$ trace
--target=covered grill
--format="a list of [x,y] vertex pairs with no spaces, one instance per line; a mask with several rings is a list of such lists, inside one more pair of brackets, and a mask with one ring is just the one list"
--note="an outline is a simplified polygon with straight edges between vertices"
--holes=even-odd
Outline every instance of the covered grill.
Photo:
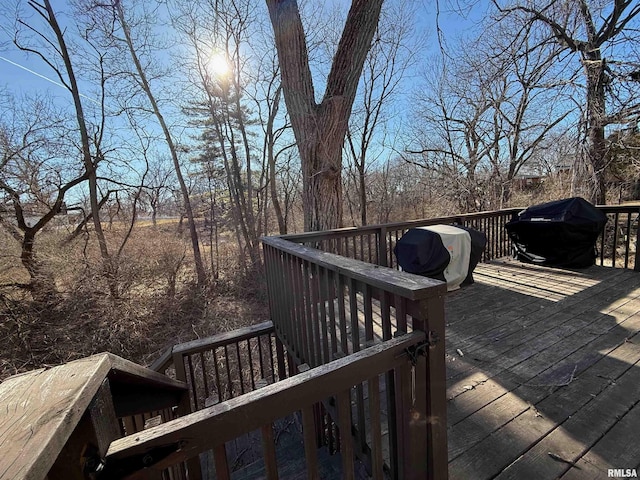
[[594,264],[596,256],[595,244],[607,221],[607,217],[590,203],[582,198],[576,197],[532,206],[522,211],[506,225],[507,232],[515,245],[517,258],[524,262],[553,266],[583,268]]
[[480,259],[486,244],[486,236],[480,232],[466,227],[447,225],[436,225],[410,229],[399,239],[394,249],[398,263],[404,271],[438,279],[446,282],[449,290],[454,290],[465,284],[473,283],[472,273]]

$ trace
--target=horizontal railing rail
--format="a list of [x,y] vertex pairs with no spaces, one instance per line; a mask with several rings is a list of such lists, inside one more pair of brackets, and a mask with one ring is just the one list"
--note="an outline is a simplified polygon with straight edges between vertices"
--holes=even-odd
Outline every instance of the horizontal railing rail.
[[487,234],[487,245],[483,254],[483,260],[487,261],[508,255],[512,252],[512,245],[506,233],[504,226],[522,208],[512,208],[502,210],[440,217],[360,227],[351,227],[321,232],[312,232],[286,235],[281,238],[315,248],[377,265],[398,268],[393,252],[396,243],[408,229],[441,224],[456,224],[475,229]]
[[[222,480],[230,478],[229,463],[224,444],[250,431],[261,430],[265,468],[268,478],[278,478],[278,468],[272,426],[278,419],[300,412],[304,442],[304,455],[308,478],[319,478],[316,423],[313,418],[312,405],[335,399],[342,466],[341,478],[354,479],[354,452],[358,447],[353,442],[351,432],[355,407],[352,403],[352,390],[359,385],[368,389],[367,406],[371,413],[370,431],[373,478],[384,478],[384,444],[387,440],[382,428],[381,419],[393,409],[404,412],[400,421],[407,438],[400,453],[404,460],[399,467],[399,478],[435,478],[437,465],[431,463],[426,451],[426,440],[419,435],[431,418],[425,402],[427,384],[419,379],[413,380],[411,374],[414,357],[410,354],[426,342],[425,332],[414,332],[372,346],[318,368],[308,370],[295,376],[139,433],[134,437],[115,441],[110,445],[104,470],[113,478],[121,478],[133,459],[147,457],[147,469],[159,470],[194,457],[200,453],[212,449],[214,453],[217,479]],[[379,393],[380,377],[386,374],[393,376],[398,386],[393,404],[386,403]]]
[[272,383],[288,376],[282,347],[278,345],[272,321],[267,322],[176,345],[164,352],[151,368],[185,382],[189,385],[191,400],[190,411],[194,411],[254,390],[265,383]]

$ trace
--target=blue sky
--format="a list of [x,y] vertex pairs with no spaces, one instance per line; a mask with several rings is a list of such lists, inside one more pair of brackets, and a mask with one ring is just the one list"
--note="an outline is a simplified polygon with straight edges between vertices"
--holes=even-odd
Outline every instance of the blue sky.
[[[40,93],[48,92],[52,95],[57,96],[65,94],[57,79],[53,77],[50,69],[39,60],[20,51],[12,44],[13,34],[5,25],[0,24],[0,86],[6,87],[15,92],[30,93],[36,92]],[[438,24],[448,41],[468,28],[470,23],[455,12],[445,4],[441,3]],[[434,53],[434,47],[437,47],[435,38],[436,26],[436,16],[435,3],[418,0],[417,4],[420,11],[417,21],[417,25],[420,30],[426,29],[430,34],[431,39],[429,50]],[[63,10],[66,6],[65,0],[53,0],[54,7]],[[334,3],[346,9],[350,2],[346,0],[335,0]],[[66,35],[73,35],[73,25],[66,30]],[[62,14],[58,19],[62,22],[66,19]],[[476,8],[473,12],[480,12],[483,8]],[[476,19],[478,14],[474,13]]]
[[[13,32],[9,30],[7,25],[0,22],[0,87],[8,89],[18,95],[23,94],[47,94],[52,97],[63,98],[69,98],[68,92],[64,88],[48,66],[35,56],[19,50],[13,43]],[[66,1],[52,0],[54,8],[66,9]],[[75,29],[71,26],[66,28],[66,35],[73,35]],[[65,15],[59,15],[58,19],[64,27]]]

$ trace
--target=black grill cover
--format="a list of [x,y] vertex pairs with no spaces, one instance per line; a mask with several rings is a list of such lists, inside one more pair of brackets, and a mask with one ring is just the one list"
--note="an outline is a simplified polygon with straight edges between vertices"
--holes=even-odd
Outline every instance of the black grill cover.
[[[444,272],[451,258],[440,237],[437,233],[422,229],[410,229],[399,239],[394,248],[394,253],[399,264],[404,271],[445,281]],[[487,239],[485,234],[474,229],[455,224],[454,226],[468,232],[471,239],[471,248],[468,273],[462,285],[472,284],[474,280],[472,274],[480,259],[485,248]]]
[[521,212],[505,225],[510,238],[514,242],[518,259],[524,262],[553,266],[583,268],[594,264],[596,256],[595,243],[606,223],[608,217],[583,198],[575,197],[529,207]]
[[399,264],[404,271],[445,281],[444,272],[449,263],[451,257],[448,251],[444,246],[440,237],[437,233],[428,230],[418,229],[410,229],[398,240],[394,249],[394,253]]

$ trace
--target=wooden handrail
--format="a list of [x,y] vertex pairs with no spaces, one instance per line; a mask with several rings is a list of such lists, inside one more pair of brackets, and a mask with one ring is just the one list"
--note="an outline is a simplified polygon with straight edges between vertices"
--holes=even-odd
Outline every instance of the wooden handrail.
[[[410,331],[422,331],[429,339],[426,358],[416,361],[413,380],[416,390],[414,402],[434,418],[446,418],[445,369],[444,339],[445,335],[444,298],[447,285],[443,282],[363,261],[361,255],[350,258],[340,255],[340,245],[322,244],[336,254],[316,248],[313,242],[295,243],[285,238],[262,238],[272,319],[278,336],[295,365],[307,364],[313,368],[323,368],[340,356],[348,358],[373,343],[391,341],[394,336]],[[391,469],[398,478],[409,478],[404,474],[426,464],[429,470],[428,478],[446,478],[447,460],[446,423],[428,423],[421,433],[402,427],[408,422],[405,410],[393,408],[395,400],[404,405],[410,400],[397,398],[408,394],[407,386],[412,381],[387,373],[385,381],[388,404],[389,460]],[[366,425],[364,388],[360,385],[355,388],[354,437],[360,446],[355,453],[364,463],[373,465],[373,459],[366,453],[368,446],[362,434]],[[376,238],[385,243],[386,253],[392,240],[382,231]],[[415,453],[414,448],[422,449],[420,453]]]
[[162,354],[149,368],[155,371],[164,372],[172,363],[173,355],[177,354],[186,355],[202,352],[226,345],[229,345],[261,335],[265,335],[274,332],[274,327],[272,321],[267,321],[261,323],[219,334],[174,345],[166,349]]
[[272,332],[274,328],[272,321],[267,321],[262,323],[253,325],[246,327],[204,338],[191,341],[177,345],[173,348],[173,353],[183,354],[184,355],[196,353],[239,342],[261,335],[265,335]]
[[640,211],[640,206],[636,205],[597,205],[596,208],[600,210],[604,213],[636,213]]
[[350,227],[320,232],[311,232],[285,235],[280,238],[296,243],[300,243],[310,247],[382,266],[398,268],[397,263],[393,257],[393,247],[403,233],[410,229],[440,224],[457,224],[479,230],[487,235],[487,243],[482,259],[486,261],[509,254],[512,248],[510,240],[504,230],[504,225],[522,209],[518,208],[511,208],[501,210],[448,216],[358,227]]
[[500,215],[512,214],[520,212],[524,208],[510,208],[500,210],[445,216],[426,219],[418,219],[400,222],[362,226],[360,227],[346,227],[338,229],[290,234],[279,237],[294,242],[310,242],[353,235],[354,233],[365,234],[374,234],[382,229],[389,231],[412,228],[425,225],[453,223],[457,221],[461,221],[490,218]]
[[301,245],[278,237],[264,237],[260,240],[265,244],[273,247],[282,252],[288,253],[346,277],[406,298],[410,300],[420,300],[440,296],[446,291],[445,283],[441,281],[363,262]]
[[[520,212],[523,208],[509,208],[500,210],[440,217],[358,227],[350,227],[319,232],[310,232],[285,235],[280,238],[340,254],[346,255],[383,266],[397,266],[393,258],[392,251],[394,241],[398,240],[398,235],[411,228],[440,224],[458,223],[484,231],[488,238],[487,246],[483,255],[483,261],[492,260],[497,257],[509,255],[513,248],[511,241],[504,230],[504,226],[510,218]],[[615,267],[631,268],[640,272],[640,257],[630,247],[632,240],[637,246],[640,236],[640,207],[636,205],[599,205],[595,207],[608,216],[610,221],[598,242],[599,264]]]
[[[373,234],[383,229],[387,231],[413,228],[419,226],[434,224],[444,224],[453,223],[460,220],[470,220],[490,218],[503,215],[516,214],[527,207],[512,207],[504,209],[446,216],[423,219],[418,219],[400,222],[362,226],[354,226],[322,231],[305,232],[282,235],[281,238],[294,242],[310,242],[353,235],[354,233],[365,234]],[[604,213],[636,213],[640,211],[640,207],[635,205],[597,205],[596,207]]]

